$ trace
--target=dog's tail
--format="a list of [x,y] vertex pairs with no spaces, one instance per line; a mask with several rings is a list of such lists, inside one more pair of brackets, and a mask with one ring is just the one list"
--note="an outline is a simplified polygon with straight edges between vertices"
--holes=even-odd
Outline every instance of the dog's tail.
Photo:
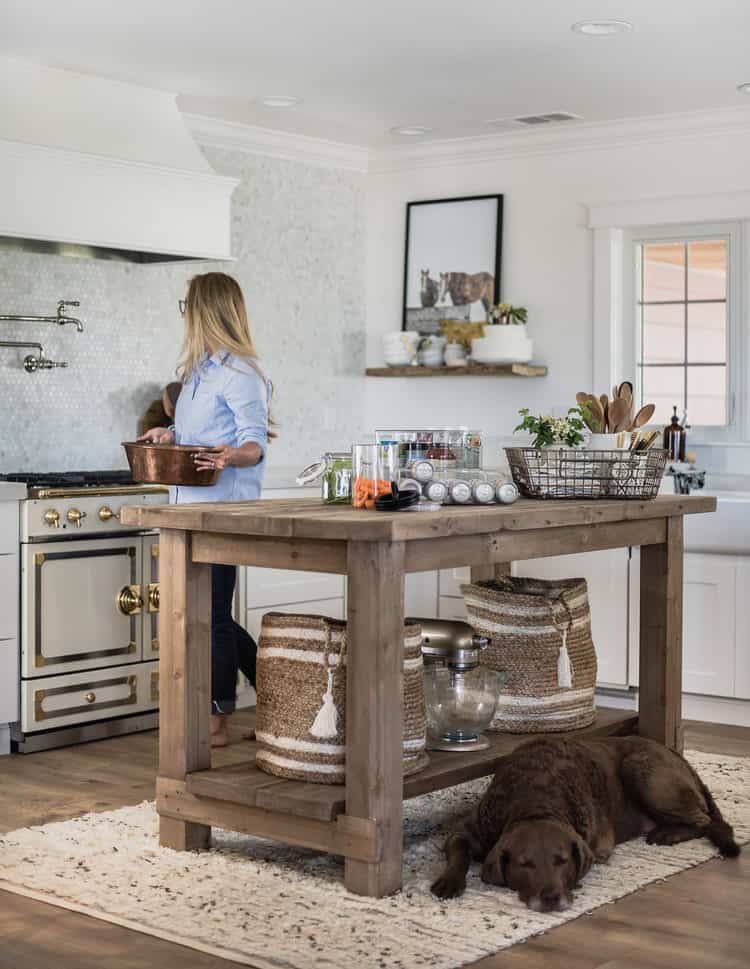
[[734,833],[730,824],[725,821],[711,793],[701,781],[701,788],[707,804],[710,821],[709,826],[705,829],[704,834],[719,850],[723,857],[735,857],[739,855],[741,849],[734,839]]

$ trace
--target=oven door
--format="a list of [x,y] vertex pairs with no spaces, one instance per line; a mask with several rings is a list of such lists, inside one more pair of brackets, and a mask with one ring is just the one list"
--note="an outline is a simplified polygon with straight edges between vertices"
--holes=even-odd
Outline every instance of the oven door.
[[142,642],[144,602],[142,584],[142,536],[135,535],[109,539],[59,541],[22,546],[22,668],[24,677],[36,677],[134,662],[142,658]]

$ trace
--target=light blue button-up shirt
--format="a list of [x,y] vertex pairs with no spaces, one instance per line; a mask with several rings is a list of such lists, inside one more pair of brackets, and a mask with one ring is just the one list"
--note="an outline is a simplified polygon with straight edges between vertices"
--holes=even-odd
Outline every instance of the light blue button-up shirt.
[[257,465],[245,468],[227,467],[222,471],[216,484],[209,487],[195,487],[181,486],[170,489],[170,501],[176,503],[253,500],[260,497],[264,472],[267,442],[269,383],[247,362],[222,349],[204,360],[181,390],[175,409],[175,438],[177,444],[239,447],[249,442],[258,443],[264,455]]

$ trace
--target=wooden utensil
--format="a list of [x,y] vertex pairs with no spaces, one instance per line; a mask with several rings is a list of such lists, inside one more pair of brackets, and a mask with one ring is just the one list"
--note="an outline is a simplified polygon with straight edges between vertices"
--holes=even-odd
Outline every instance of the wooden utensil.
[[627,429],[629,424],[629,417],[630,409],[628,401],[622,398],[618,398],[609,402],[608,413],[609,433],[616,433]]
[[655,406],[652,402],[643,406],[638,412],[632,422],[632,429],[636,429],[648,424],[655,411]]
[[607,432],[608,422],[608,410],[609,400],[606,394],[602,394],[599,399],[601,405],[603,410],[604,418],[602,432],[605,433]]
[[593,395],[589,395],[587,401],[590,417],[590,421],[588,425],[590,430],[595,433],[603,433],[605,426],[605,415],[601,404],[598,398]]

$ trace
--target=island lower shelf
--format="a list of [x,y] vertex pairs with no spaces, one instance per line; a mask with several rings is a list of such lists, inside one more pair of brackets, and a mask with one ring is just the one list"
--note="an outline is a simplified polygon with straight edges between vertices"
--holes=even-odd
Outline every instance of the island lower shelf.
[[[345,786],[290,781],[277,778],[256,768],[253,756],[248,762],[188,774],[185,783],[186,792],[198,799],[207,798],[253,809],[329,823],[345,813]],[[488,749],[463,753],[430,752],[430,763],[423,771],[404,779],[403,795],[406,799],[492,774],[498,760],[524,742],[544,735],[528,734],[488,733],[491,745]],[[595,724],[587,728],[548,736],[553,737],[589,737],[633,734],[637,728],[637,713],[600,706]]]

